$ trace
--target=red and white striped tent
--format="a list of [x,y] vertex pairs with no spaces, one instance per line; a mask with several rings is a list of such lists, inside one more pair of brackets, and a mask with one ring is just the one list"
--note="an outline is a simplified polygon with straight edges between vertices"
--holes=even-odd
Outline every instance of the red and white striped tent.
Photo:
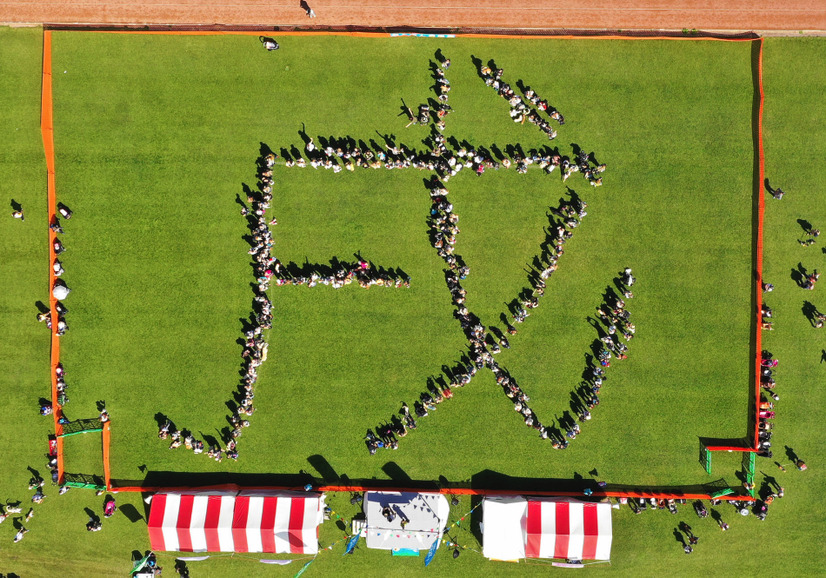
[[151,548],[158,551],[219,552],[252,552],[314,554],[318,552],[318,526],[323,520],[324,494],[288,492],[215,492],[172,492],[155,494],[152,499],[148,525]]
[[483,527],[483,554],[490,559],[513,560],[525,558],[549,558],[591,560],[609,560],[612,540],[612,508],[609,502],[584,502],[559,498],[538,498],[506,497],[502,498],[486,498],[484,502]]

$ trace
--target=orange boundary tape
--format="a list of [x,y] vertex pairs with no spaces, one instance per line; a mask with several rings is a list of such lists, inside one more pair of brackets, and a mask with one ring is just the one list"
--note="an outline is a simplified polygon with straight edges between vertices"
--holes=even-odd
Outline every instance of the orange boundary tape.
[[763,251],[763,236],[765,201],[764,187],[765,171],[763,137],[764,92],[763,87],[763,38],[759,38],[758,63],[758,69],[757,74],[759,98],[758,119],[758,136],[759,187],[757,202],[757,229],[755,253],[755,269],[756,273],[755,288],[758,298],[756,309],[752,314],[756,316],[755,331],[755,394],[754,419],[755,427],[752,447],[710,446],[706,448],[710,451],[723,451],[756,452],[759,448],[759,409],[761,390],[762,328],[761,329],[762,315]]
[[[396,492],[427,492],[448,495],[492,496],[522,495],[578,497],[584,497],[583,491],[554,491],[542,490],[532,491],[461,488],[417,488],[346,485],[322,485],[313,487],[312,491],[321,492],[360,492],[373,491]],[[115,492],[134,492],[147,493],[193,491],[270,491],[274,490],[287,491],[304,491],[304,487],[280,486],[241,486],[234,484],[225,484],[195,487],[189,486],[172,487],[150,486],[126,486],[120,487],[107,484],[108,490]],[[594,490],[590,497],[641,498],[701,500],[713,500],[710,494],[693,493],[644,491],[600,491]],[[713,499],[729,501],[755,501],[753,496],[732,494]]]
[[107,421],[103,423],[102,436],[102,451],[105,485],[107,490],[111,490],[111,477],[109,457],[110,449],[110,438],[111,436],[110,431],[111,421]]
[[[56,210],[56,196],[53,127],[52,71],[51,62],[51,32],[45,29],[43,40],[43,55],[41,105],[41,131],[47,168],[48,225],[55,221]],[[60,436],[62,429],[59,419],[63,415],[58,400],[56,369],[60,360],[60,339],[57,334],[58,315],[56,308],[57,301],[52,292],[56,278],[53,267],[55,258],[54,243],[57,237],[55,232],[49,229],[49,297],[51,313],[51,350],[50,363],[52,389],[51,393],[55,431],[57,438],[57,463],[59,483],[62,483],[64,475],[63,460],[63,440]]]
[[757,278],[755,282],[758,300],[755,314],[757,318],[755,364],[755,421],[754,446],[755,452],[759,446],[759,410],[761,387],[762,331],[761,325],[762,319],[763,248],[763,237],[765,198],[764,183],[765,176],[763,134],[764,93],[763,84],[763,38],[759,40],[758,66],[759,106],[758,115],[758,145],[759,167],[758,220],[756,247],[756,264]]
[[[51,58],[51,30],[44,30],[41,129],[47,164],[49,217],[50,224],[56,215]],[[108,34],[136,34],[192,36],[235,35],[261,36],[264,32],[281,36],[346,36],[366,38],[388,38],[391,33],[311,31],[165,31],[143,30],[102,30],[93,32]],[[53,267],[55,233],[50,230],[50,297],[52,324],[51,362],[52,400],[55,409],[54,416],[58,450],[58,471],[61,484],[63,479],[63,440],[59,435],[63,429],[57,421],[62,413],[57,403],[57,395],[55,370],[59,362],[59,338],[56,334],[57,323],[56,300],[51,292],[55,279]],[[763,38],[759,38],[758,80],[759,84],[759,102],[758,131],[760,178],[761,185],[758,204],[757,275],[758,296],[762,291],[763,220],[765,199],[762,189],[764,177],[764,157],[762,131],[764,97],[762,77]],[[751,38],[679,37],[663,36],[578,36],[574,35],[552,36],[506,35],[461,33],[455,35],[470,38],[511,39],[553,39],[668,40],[754,42]],[[116,487],[111,484],[110,458],[110,422],[105,422],[102,434],[103,456],[105,483],[108,490],[120,492],[154,492],[194,489],[190,487],[173,488],[132,486]],[[711,495],[649,492],[593,492],[592,496],[603,497],[653,498],[660,499],[710,499]],[[469,495],[513,495],[515,491],[455,488],[437,490],[444,494]],[[761,344],[760,312],[758,308],[758,323],[756,333],[756,413],[759,405]],[[317,491],[341,492],[384,490],[388,488],[371,488],[363,486],[320,486]],[[755,425],[754,448],[710,446],[709,451],[757,451],[759,427]],[[536,491],[531,495],[582,496],[580,492],[562,492]],[[748,496],[725,496],[724,500],[754,500]],[[293,488],[267,487],[271,489],[295,489]]]
[[[244,30],[86,30],[78,29],[81,31],[108,34],[135,34],[197,36],[230,35],[260,36],[264,35],[284,37],[289,36],[345,36],[361,38],[389,38],[393,37],[404,38],[413,37],[405,34],[401,36],[395,36],[390,32],[357,32],[335,31],[288,31],[266,30],[254,31]],[[753,42],[755,38],[726,38],[695,36],[697,37],[655,36],[608,35],[529,35],[449,32],[450,35],[460,38],[500,39],[579,40],[662,40],[697,41]]]

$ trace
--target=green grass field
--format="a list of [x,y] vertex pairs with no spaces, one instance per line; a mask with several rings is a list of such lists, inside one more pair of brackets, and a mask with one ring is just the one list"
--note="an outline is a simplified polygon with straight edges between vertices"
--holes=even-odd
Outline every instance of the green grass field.
[[[172,37],[60,32],[53,35],[57,197],[76,212],[64,225],[70,332],[61,339],[73,419],[95,415],[95,401],[105,399],[112,416],[112,476],[122,480],[171,479],[165,472],[288,475],[304,471],[317,479],[438,480],[482,486],[507,483],[500,477],[571,480],[592,470],[613,484],[679,486],[709,481],[697,461],[698,438],[745,436],[748,410],[753,166],[752,119],[752,49],[749,43],[630,41],[288,38],[277,53],[265,53],[254,37]],[[401,99],[412,107],[432,95],[427,65],[437,47],[452,59],[448,135],[480,145],[536,147],[546,143],[535,129],[509,122],[506,103],[479,79],[470,58],[495,59],[513,85],[520,78],[566,114],[556,144],[565,155],[576,142],[608,165],[604,187],[594,190],[577,174],[566,183],[588,202],[588,216],[566,249],[544,299],[498,359],[518,379],[543,423],[565,412],[595,332],[587,321],[616,272],[631,265],[639,281],[629,306],[638,329],[627,361],[613,364],[592,421],[566,452],[556,452],[523,425],[489,374],[482,374],[401,441],[399,451],[368,456],[360,437],[424,390],[425,380],[456,360],[467,343],[452,312],[440,261],[427,241],[425,172],[359,170],[353,173],[277,167],[273,214],[278,217],[273,254],[285,262],[349,260],[356,251],[378,265],[403,268],[412,278],[411,289],[272,287],[275,318],[269,356],[256,389],[257,412],[239,444],[240,461],[220,464],[182,450],[171,452],[156,437],[158,411],[199,435],[218,435],[239,376],[241,320],[249,314],[251,278],[236,195],[255,183],[255,161],[262,141],[275,150],[303,145],[299,133],[380,141],[386,133],[418,149],[428,132],[420,127],[404,128]],[[819,40],[767,40],[765,57],[767,175],[789,195],[767,206],[765,275],[778,289],[766,298],[776,312],[778,328],[764,342],[781,360],[775,458],[787,443],[810,464],[810,471],[785,473],[787,493],[764,524],[720,510],[733,529],[721,536],[711,520],[692,524],[706,539],[687,559],[671,535],[678,521],[694,514],[633,516],[626,507],[614,517],[614,559],[601,570],[648,576],[672,566],[687,574],[744,575],[769,562],[782,574],[818,574],[816,531],[824,516],[815,437],[824,395],[814,385],[824,339],[800,313],[804,298],[826,309],[826,300],[797,288],[788,275],[799,260],[811,270],[824,262],[820,246],[800,248],[798,219],[826,223],[816,158],[826,142],[816,102],[826,80],[822,72],[797,78],[794,62],[824,62],[826,45]],[[0,99],[11,112],[3,122],[6,194],[26,206],[26,223],[9,220],[0,229],[6,289],[0,298],[4,326],[0,386],[7,396],[1,433],[11,451],[0,486],[9,499],[25,499],[26,466],[42,467],[50,421],[32,423],[38,396],[48,395],[48,333],[34,321],[34,301],[47,301],[45,174],[39,131],[40,31],[3,31],[0,41],[3,62],[14,62],[0,81]],[[457,248],[472,269],[465,285],[470,309],[491,326],[528,280],[525,271],[544,238],[545,213],[567,191],[557,173],[518,175],[512,170],[476,176],[462,173],[449,182],[454,210],[461,217]],[[60,570],[107,576],[127,568],[130,552],[148,547],[141,496],[120,494],[136,514],[107,520],[105,531],[87,536],[83,508],[100,509],[99,498],[77,489],[58,499],[54,488],[23,543],[12,545],[7,521],[8,546],[0,547],[0,571],[49,576]],[[421,560],[390,560],[389,555],[362,550],[342,563],[340,541],[307,571],[373,575],[421,570]],[[470,550],[456,562],[441,554],[428,570],[445,575],[546,573],[545,565],[491,565]],[[192,564],[197,575],[294,574],[300,566],[266,567],[236,558]],[[66,471],[96,468],[99,436],[67,439]],[[713,476],[735,485],[740,454],[715,454]],[[322,547],[341,539],[341,532],[331,522],[322,527]],[[328,500],[346,520],[355,512],[344,495]],[[454,538],[478,550],[477,538],[464,528]],[[758,460],[758,470],[782,476],[770,460]],[[453,514],[471,509],[466,499]]]

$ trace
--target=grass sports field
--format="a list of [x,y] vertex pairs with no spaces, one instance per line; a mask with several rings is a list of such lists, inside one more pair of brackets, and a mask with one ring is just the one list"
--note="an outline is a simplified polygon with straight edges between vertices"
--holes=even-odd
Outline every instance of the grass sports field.
[[[475,487],[508,487],[506,476],[531,480],[593,478],[628,486],[689,486],[721,478],[736,486],[740,454],[715,454],[711,478],[697,462],[698,437],[741,438],[748,425],[754,178],[752,44],[668,41],[284,38],[279,52],[266,53],[254,36],[186,37],[54,32],[52,57],[58,199],[76,212],[64,235],[70,331],[60,340],[70,391],[66,412],[72,419],[96,416],[95,401],[105,399],[112,418],[112,477],[158,483],[292,477],[302,471],[318,479],[466,482]],[[450,199],[461,220],[456,249],[469,265],[468,306],[491,326],[527,282],[526,269],[540,250],[549,209],[571,188],[588,203],[588,215],[566,248],[544,298],[498,359],[519,381],[540,418],[549,423],[566,411],[596,332],[587,320],[622,267],[632,266],[639,281],[628,307],[638,329],[627,360],[613,364],[593,417],[567,451],[555,451],[524,425],[489,373],[482,373],[401,440],[399,451],[368,455],[361,437],[424,390],[426,379],[457,360],[466,345],[445,287],[442,262],[428,243],[426,171],[357,169],[353,172],[274,167],[274,255],[283,261],[322,263],[359,254],[379,266],[401,268],[411,277],[410,289],[271,287],[275,322],[256,392],[257,413],[239,443],[240,460],[218,463],[182,450],[171,451],[156,437],[158,412],[201,436],[219,436],[238,380],[241,328],[251,303],[247,229],[235,197],[254,185],[259,148],[302,148],[301,127],[311,136],[383,142],[383,134],[420,149],[427,128],[407,127],[401,100],[413,108],[433,95],[428,63],[438,48],[450,59],[451,107],[444,135],[477,145],[531,149],[548,143],[536,129],[510,122],[507,104],[479,78],[471,58],[494,59],[512,85],[520,78],[566,115],[554,145],[569,156],[574,142],[608,165],[604,186],[594,189],[578,174],[563,184],[558,173],[491,171],[479,177],[463,172],[450,181]],[[783,461],[787,444],[809,463],[810,471],[781,474],[771,460],[758,459],[758,470],[781,478],[787,493],[764,523],[720,509],[731,530],[724,534],[683,507],[679,517],[621,509],[615,516],[613,560],[599,570],[651,576],[667,566],[689,574],[756,572],[764,563],[792,574],[817,574],[823,547],[813,540],[824,517],[815,433],[822,420],[823,333],[812,328],[800,310],[805,299],[826,309],[823,287],[803,292],[789,276],[799,262],[810,270],[824,265],[823,242],[801,248],[799,219],[826,224],[818,159],[826,146],[817,100],[826,83],[826,72],[799,73],[795,63],[825,61],[823,41],[768,39],[764,59],[766,164],[769,178],[789,193],[782,201],[767,200],[764,277],[778,288],[766,298],[775,311],[777,329],[763,340],[779,359],[775,457]],[[42,36],[40,30],[1,31],[4,156],[0,167],[7,196],[26,207],[26,222],[5,219],[0,231],[4,270],[0,298],[3,321],[0,385],[5,396],[0,436],[8,450],[0,478],[0,498],[26,499],[27,465],[41,470],[51,420],[36,420],[36,399],[48,395],[48,332],[34,320],[35,302],[48,300],[45,171],[38,123]],[[11,523],[1,526],[0,571],[29,576],[63,572],[108,575],[128,570],[131,551],[149,547],[140,494],[118,494],[123,511],[96,534],[85,533],[86,508],[101,509],[92,491],[73,490],[60,498],[53,487],[21,544],[11,544]],[[329,522],[321,530],[322,553],[308,571],[365,575],[420,571],[422,563],[362,549],[342,561],[341,531]],[[546,573],[546,566],[490,564],[469,549],[456,561],[440,554],[427,571],[445,575]],[[291,575],[301,566],[269,567],[235,557],[190,564],[195,575]],[[100,438],[91,434],[66,439],[66,471],[100,473]],[[686,558],[671,533],[679,520],[691,521],[704,543]],[[453,538],[472,549],[480,547],[466,523]],[[346,520],[356,511],[344,496],[329,499]],[[471,510],[464,499],[453,515]]]

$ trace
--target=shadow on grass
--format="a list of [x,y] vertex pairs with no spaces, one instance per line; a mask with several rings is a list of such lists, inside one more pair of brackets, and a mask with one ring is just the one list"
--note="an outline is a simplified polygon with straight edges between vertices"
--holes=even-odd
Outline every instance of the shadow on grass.
[[[468,489],[498,493],[506,492],[516,494],[551,493],[586,495],[586,489],[595,492],[617,492],[638,493],[642,495],[668,494],[676,498],[691,494],[710,494],[731,486],[723,479],[701,484],[674,486],[612,484],[600,486],[596,479],[579,476],[573,479],[515,477],[490,470],[484,470],[473,475],[469,481],[451,482],[441,476],[438,480],[413,480],[393,462],[389,462],[382,468],[391,479],[349,479],[341,475],[335,479],[355,491],[361,488],[372,490],[404,490],[425,491],[464,490]],[[150,471],[144,480],[112,480],[113,489],[130,486],[145,488],[150,492],[160,488],[164,491],[210,489],[218,490],[273,489],[304,491],[306,485],[320,487],[331,481],[312,476],[305,472],[297,474],[243,474],[226,472],[218,473],[189,473],[158,471]]]
[[753,158],[751,239],[752,255],[752,283],[750,305],[752,314],[750,325],[749,352],[748,411],[746,434],[741,438],[724,438],[700,437],[700,441],[707,446],[723,446],[747,449],[755,447],[755,433],[758,418],[757,403],[758,390],[755,386],[757,378],[756,370],[758,326],[757,312],[761,304],[762,270],[762,234],[761,230],[764,184],[761,173],[761,127],[760,123],[761,95],[760,63],[761,51],[761,40],[754,40],[751,47],[751,62],[753,86],[752,123]]

